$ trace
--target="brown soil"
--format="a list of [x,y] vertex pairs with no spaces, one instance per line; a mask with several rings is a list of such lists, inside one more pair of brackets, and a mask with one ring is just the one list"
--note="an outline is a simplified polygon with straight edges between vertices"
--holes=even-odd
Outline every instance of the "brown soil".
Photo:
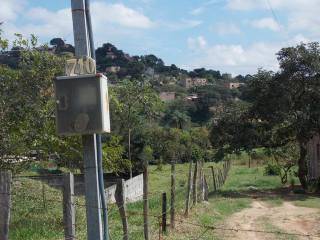
[[[294,206],[291,202],[286,201],[280,206],[273,206],[269,205],[265,202],[255,200],[252,204],[251,208],[246,209],[234,214],[226,220],[226,224],[222,227],[238,230],[240,231],[223,231],[219,234],[222,239],[253,240],[288,239],[309,239],[320,240],[320,226],[319,222],[320,218],[320,213],[318,209]],[[291,233],[296,235],[282,234],[273,232]],[[310,235],[308,236],[301,236],[303,235]]]

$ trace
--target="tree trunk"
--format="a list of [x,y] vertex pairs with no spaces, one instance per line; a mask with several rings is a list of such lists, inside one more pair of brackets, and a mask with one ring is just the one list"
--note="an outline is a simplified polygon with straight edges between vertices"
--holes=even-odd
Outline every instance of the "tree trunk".
[[307,174],[306,162],[307,150],[306,145],[305,143],[301,143],[299,144],[300,148],[300,154],[298,162],[298,177],[300,181],[301,185],[304,188],[302,189],[306,189],[308,185],[307,182],[306,178]]

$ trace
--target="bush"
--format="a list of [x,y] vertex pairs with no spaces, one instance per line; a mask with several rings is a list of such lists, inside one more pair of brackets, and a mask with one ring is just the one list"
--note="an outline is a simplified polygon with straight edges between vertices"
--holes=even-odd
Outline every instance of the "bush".
[[281,172],[281,170],[279,166],[274,164],[270,164],[270,163],[265,167],[264,171],[264,175],[271,176],[279,176]]

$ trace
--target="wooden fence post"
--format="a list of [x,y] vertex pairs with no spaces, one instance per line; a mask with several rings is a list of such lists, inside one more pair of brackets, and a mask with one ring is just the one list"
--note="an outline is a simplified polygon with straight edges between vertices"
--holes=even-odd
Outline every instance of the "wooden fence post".
[[219,183],[219,187],[220,189],[223,185],[223,181],[222,174],[220,169],[218,169],[218,173]]
[[115,195],[116,203],[118,207],[120,215],[122,221],[123,229],[123,240],[128,240],[129,238],[128,221],[126,213],[126,204],[125,187],[125,183],[123,179],[121,179],[117,181],[117,185]]
[[214,167],[212,166],[210,166],[212,174],[213,180],[213,185],[214,191],[217,191],[217,188],[215,176]]
[[3,240],[8,240],[9,238],[9,225],[10,219],[11,189],[12,175],[10,171],[0,171],[0,239]]
[[193,194],[193,204],[196,205],[197,203],[197,196],[198,198],[197,189],[198,188],[197,185],[198,169],[198,161],[196,161],[195,166],[193,180],[193,188],[192,186]]
[[223,167],[224,181],[226,179],[227,175],[226,166],[226,162],[223,163]]
[[146,161],[145,165],[144,163],[143,181],[143,207],[144,225],[144,234],[145,240],[149,240],[149,210],[148,191],[148,162]]
[[188,180],[187,193],[186,197],[186,201],[185,216],[188,216],[190,207],[191,194],[192,188],[192,168],[193,162],[191,159],[189,162],[189,167]]
[[46,209],[46,201],[45,188],[45,184],[42,182],[41,181],[42,185],[42,195],[43,209]]
[[175,197],[176,191],[175,187],[176,183],[176,177],[175,162],[175,158],[174,156],[171,162],[171,200],[170,217],[170,225],[173,230],[175,227]]
[[201,161],[200,164],[199,174],[200,180],[200,185],[199,183],[200,191],[200,202],[204,201],[204,178],[203,165],[203,161]]
[[165,233],[166,233],[167,229],[167,196],[165,191],[162,195],[162,232]]
[[65,239],[67,240],[71,240],[76,239],[75,236],[75,215],[74,194],[74,176],[72,173],[68,173],[63,176],[63,217],[64,227]]
[[219,172],[221,177],[222,187],[224,184],[224,178],[223,173],[221,169],[219,169]]
[[204,187],[204,201],[208,201],[209,199],[209,191],[207,181],[205,176],[205,174],[203,178],[204,180],[204,185],[203,183]]

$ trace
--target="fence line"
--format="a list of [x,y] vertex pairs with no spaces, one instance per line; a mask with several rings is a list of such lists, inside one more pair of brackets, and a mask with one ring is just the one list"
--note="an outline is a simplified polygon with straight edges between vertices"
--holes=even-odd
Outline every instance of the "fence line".
[[[163,236],[163,228],[161,219],[164,214],[169,214],[174,206],[179,212],[184,209],[185,203],[185,197],[187,193],[187,184],[183,184],[183,187],[177,187],[175,190],[176,203],[172,206],[167,206],[165,213],[160,206],[160,211],[150,210],[151,212],[147,215],[153,219],[150,230],[151,236]],[[67,207],[66,202],[62,201],[63,197],[59,195],[53,197],[46,196],[42,198],[34,195],[30,195],[26,190],[18,193],[10,192],[12,193],[0,192],[0,195],[8,195],[16,197],[21,201],[21,199],[38,202],[44,202],[44,208],[38,207],[33,207],[24,215],[26,216],[32,212],[45,209],[50,210],[58,207],[49,203],[57,203],[62,205],[62,208]],[[211,186],[211,181],[212,177],[216,180],[214,176],[211,176],[207,169],[200,164],[198,165],[199,171],[197,174],[198,182],[195,188],[200,188],[198,198],[200,202],[203,201],[202,194],[204,197],[204,186],[207,185],[207,187]],[[76,194],[71,192],[68,197],[75,198],[72,204],[77,208],[102,208],[98,206],[89,206],[81,201]],[[120,209],[125,207],[126,203],[125,201],[118,206],[116,204],[108,205],[108,216],[111,217],[118,213]],[[159,205],[161,205],[161,197],[162,191],[148,192],[148,200],[151,201],[159,200]],[[134,216],[144,217],[143,211],[131,210],[127,210],[125,216],[123,217],[130,218]],[[21,179],[27,179],[36,180],[40,178],[36,176],[19,176],[13,178],[13,182],[18,181]],[[218,188],[221,188],[227,176],[226,168],[226,164],[223,168],[218,168],[222,174],[223,180]],[[123,237],[138,233],[143,233],[143,229],[137,229],[139,230],[128,231],[122,235]],[[65,233],[65,239],[76,240],[75,233]],[[109,234],[114,236],[114,233],[119,233],[118,223],[113,233],[112,228]],[[43,195],[46,194],[49,189],[40,188],[39,190]],[[53,178],[62,177],[65,175],[47,175]],[[71,227],[81,226],[75,223],[70,225]],[[12,206],[9,206],[10,210],[16,211]],[[143,227],[145,225],[140,223],[139,227]],[[142,193],[138,198],[143,197]],[[138,227],[135,223],[133,226]],[[207,184],[204,184],[206,180]]]

